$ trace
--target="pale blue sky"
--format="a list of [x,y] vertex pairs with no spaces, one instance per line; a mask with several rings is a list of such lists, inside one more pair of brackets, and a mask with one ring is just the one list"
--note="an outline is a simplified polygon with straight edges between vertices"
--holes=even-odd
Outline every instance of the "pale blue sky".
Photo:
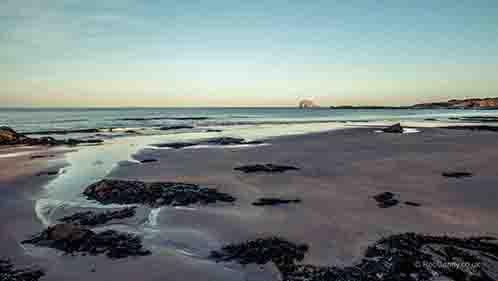
[[312,97],[324,105],[351,104],[405,104],[457,97],[498,96],[498,1],[234,1],[213,1],[109,0],[105,1],[49,0],[0,0],[0,104],[7,106],[254,106],[262,105],[281,106],[295,105],[299,98]]

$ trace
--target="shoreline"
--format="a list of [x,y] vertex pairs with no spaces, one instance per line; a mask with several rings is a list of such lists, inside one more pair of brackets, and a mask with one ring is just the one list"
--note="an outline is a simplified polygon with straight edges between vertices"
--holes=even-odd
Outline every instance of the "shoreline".
[[[280,234],[292,240],[309,243],[311,248],[304,262],[319,265],[349,265],[360,258],[365,249],[381,237],[407,231],[430,234],[449,234],[453,236],[498,235],[492,223],[498,211],[490,200],[498,195],[488,188],[496,183],[488,164],[498,159],[498,153],[491,152],[496,133],[423,128],[420,133],[402,135],[375,133],[373,127],[363,128],[351,128],[266,138],[270,145],[240,148],[230,147],[171,150],[152,150],[146,148],[129,157],[158,159],[154,163],[119,166],[113,168],[106,178],[148,181],[181,181],[213,187],[237,197],[236,205],[188,208],[154,208],[153,217],[157,224],[152,228],[169,237],[165,245],[161,234],[145,241],[148,246],[165,248],[148,257],[112,264],[114,270],[126,266],[137,269],[145,263],[163,260],[158,254],[166,250],[172,258],[165,258],[174,264],[183,263],[182,272],[186,275],[196,272],[191,265],[206,262],[197,258],[196,251],[204,255],[221,243],[242,241],[264,235]],[[37,177],[36,174],[47,168],[47,159],[30,160],[24,155],[18,164],[36,162],[32,170],[8,180],[0,176],[0,185],[13,185],[16,203],[7,205],[23,214],[16,217],[26,221],[12,226],[11,219],[1,223],[2,229],[9,228],[8,241],[18,240],[41,229],[41,225],[32,215],[33,209],[26,205],[39,188],[56,178]],[[66,261],[64,257],[29,256],[11,244],[13,258],[28,262],[36,261],[48,269],[50,274],[75,278],[71,272],[58,272],[52,263],[68,264],[82,276],[73,280],[83,280],[97,275],[87,275],[76,260]],[[300,170],[271,175],[242,174],[232,170],[238,165],[270,162],[298,166]],[[420,207],[399,206],[380,210],[371,197],[382,191],[396,192],[404,201],[412,200],[421,203]],[[296,205],[269,207],[255,207],[250,204],[263,196],[298,197],[303,201]],[[476,175],[470,179],[456,180],[443,179],[441,172],[461,168],[471,169]],[[221,274],[216,268],[223,269],[222,265],[211,264],[202,270],[203,274]],[[109,264],[104,258],[84,258],[84,265],[93,260],[104,266]],[[473,151],[469,147],[489,148],[491,153]],[[182,246],[171,252],[177,243],[188,245],[192,248]],[[0,164],[17,158],[0,158]],[[473,190],[465,191],[466,184],[472,186]],[[483,190],[483,195],[476,191],[477,186]],[[163,269],[157,268],[158,273],[166,274]],[[262,272],[257,271],[250,276],[258,276]],[[191,225],[197,226],[195,236]],[[238,280],[233,276],[225,280]]]

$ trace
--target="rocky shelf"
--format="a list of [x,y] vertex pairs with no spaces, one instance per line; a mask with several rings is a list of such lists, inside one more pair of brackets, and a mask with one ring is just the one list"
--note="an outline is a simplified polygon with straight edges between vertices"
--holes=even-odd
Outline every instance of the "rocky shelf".
[[185,206],[198,203],[201,204],[208,204],[218,202],[233,202],[237,199],[228,194],[219,192],[213,188],[203,188],[196,184],[192,184],[173,182],[154,182],[150,183],[146,182],[117,180],[104,179],[87,187],[83,193],[87,198],[98,201],[103,204],[142,204],[152,206],[161,206],[165,205],[180,206]]
[[42,232],[33,236],[32,238],[22,241],[23,244],[32,244],[37,246],[53,248],[64,252],[68,254],[74,254],[79,253],[83,254],[96,255],[103,254],[112,259],[118,259],[133,256],[140,256],[151,255],[150,251],[143,248],[141,238],[135,235],[112,230],[108,230],[97,233],[86,227],[74,224],[64,224],[57,224],[48,228]]
[[304,258],[309,246],[302,244],[296,244],[280,238],[259,239],[237,244],[230,244],[217,251],[211,252],[211,258],[219,262],[225,262],[234,261],[241,264],[264,264],[273,262],[280,272],[283,281],[316,281],[333,280],[366,281],[402,280],[411,281],[448,280],[460,281],[465,280],[498,280],[498,245],[495,238],[487,237],[465,238],[459,238],[444,236],[430,236],[411,233],[390,236],[382,239],[367,249],[362,260],[353,266],[342,267],[299,264]]
[[95,226],[105,224],[113,220],[129,218],[134,216],[136,212],[134,207],[128,207],[130,208],[125,208],[121,210],[111,211],[107,211],[99,213],[96,213],[92,211],[83,212],[79,212],[69,216],[64,217],[58,220],[61,222],[74,224],[86,226]]

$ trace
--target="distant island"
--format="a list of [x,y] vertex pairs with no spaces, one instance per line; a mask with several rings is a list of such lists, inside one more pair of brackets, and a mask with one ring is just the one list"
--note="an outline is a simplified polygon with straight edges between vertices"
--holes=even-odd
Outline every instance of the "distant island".
[[482,98],[460,99],[462,100],[454,99],[450,100],[446,102],[441,102],[425,103],[417,104],[410,106],[352,106],[348,105],[344,106],[331,106],[330,109],[498,109],[498,97],[493,98]]

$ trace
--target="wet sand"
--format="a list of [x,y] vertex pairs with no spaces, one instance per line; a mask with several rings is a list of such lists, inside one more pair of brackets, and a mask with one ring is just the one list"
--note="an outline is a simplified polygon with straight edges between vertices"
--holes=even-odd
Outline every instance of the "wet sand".
[[[181,181],[214,188],[237,197],[235,204],[219,204],[186,208],[164,207],[157,211],[157,224],[145,235],[144,244],[154,252],[151,256],[112,261],[102,257],[63,256],[50,250],[22,248],[18,242],[43,228],[35,216],[33,199],[50,177],[37,177],[39,172],[47,169],[47,159],[30,160],[28,156],[0,159],[0,194],[0,231],[3,253],[23,264],[35,263],[46,269],[47,273],[43,280],[165,280],[195,280],[201,278],[209,280],[277,280],[275,269],[268,265],[264,274],[246,273],[262,271],[255,267],[241,268],[234,265],[217,264],[204,258],[225,243],[276,235],[311,246],[304,262],[319,265],[349,265],[359,259],[367,246],[383,236],[410,231],[429,234],[448,234],[454,236],[487,235],[498,236],[496,225],[498,206],[495,202],[498,197],[496,164],[498,153],[495,148],[498,135],[492,132],[478,132],[423,128],[420,133],[398,135],[377,133],[371,128],[358,128],[297,136],[288,136],[267,140],[272,145],[232,148],[225,147],[180,149],[144,150],[136,158],[154,158],[160,161],[139,165],[128,165],[113,169],[109,178],[149,181]],[[239,165],[270,163],[296,166],[301,170],[270,174],[246,174],[233,169]],[[372,196],[388,190],[399,195],[401,203],[391,208],[380,209]],[[301,198],[303,202],[296,204],[261,207],[251,205],[261,197]],[[440,174],[450,171],[470,171],[474,177],[461,179],[445,178]],[[132,232],[137,222],[117,227]],[[419,208],[405,205],[403,201],[412,201],[422,204]]]

